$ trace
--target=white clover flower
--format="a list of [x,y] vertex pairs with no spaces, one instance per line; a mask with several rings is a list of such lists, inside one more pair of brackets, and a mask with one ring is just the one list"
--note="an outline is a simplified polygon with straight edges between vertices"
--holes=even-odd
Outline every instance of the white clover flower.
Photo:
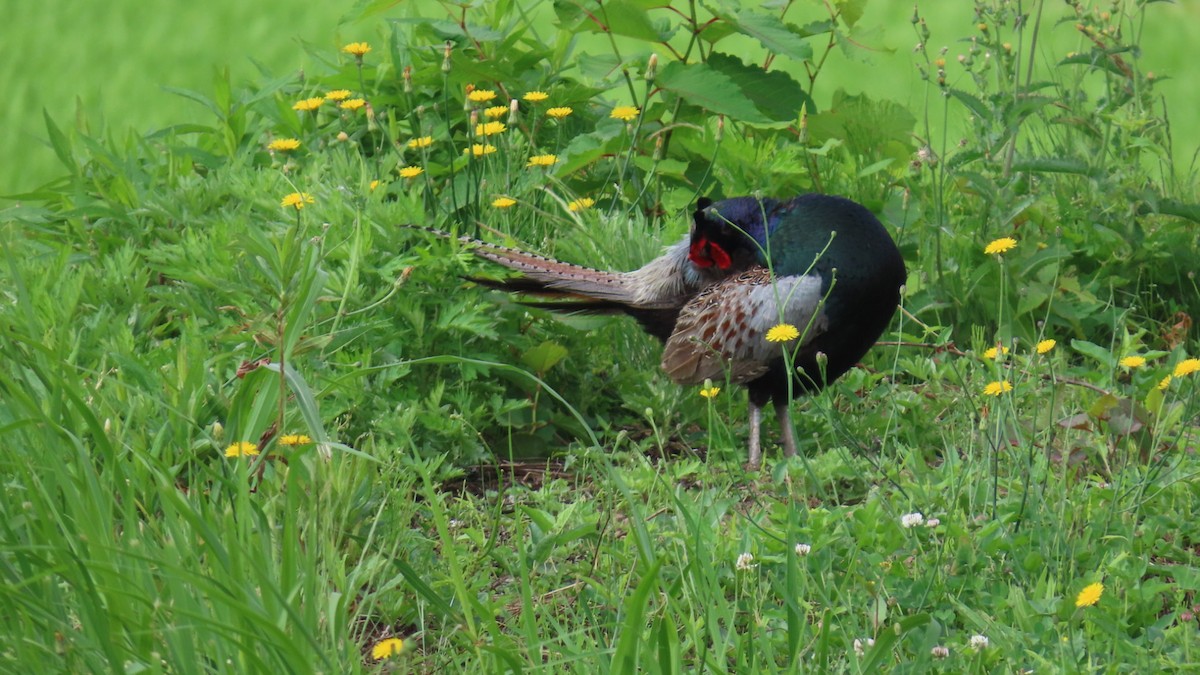
[[797,556],[804,557],[809,555],[812,548],[810,544],[804,543],[797,543],[794,548],[795,553]]
[[944,646],[936,646],[931,649],[931,654],[934,658],[943,659],[947,658],[949,655],[949,649]]
[[874,646],[875,642],[874,638],[865,638],[863,639],[855,639],[853,642],[853,648],[856,654],[860,657],[864,655],[865,649]]
[[758,566],[754,562],[754,554],[747,552],[739,554],[735,564],[736,569],[740,571],[747,571]]
[[927,528],[935,528],[940,525],[940,519],[936,518],[930,518],[924,522]]
[[985,635],[977,634],[971,637],[969,641],[969,647],[977,651],[981,651],[989,646],[989,640]]
[[921,525],[924,521],[923,515],[919,512],[914,512],[912,513],[904,514],[901,518],[901,523],[904,528],[912,528]]

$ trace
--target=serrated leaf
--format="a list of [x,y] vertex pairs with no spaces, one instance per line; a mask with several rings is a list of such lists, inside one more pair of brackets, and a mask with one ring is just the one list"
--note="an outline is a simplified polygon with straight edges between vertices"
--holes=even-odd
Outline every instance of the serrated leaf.
[[73,156],[68,138],[59,128],[52,118],[47,110],[43,108],[43,116],[49,138],[53,149],[62,164],[74,175],[78,172],[78,167]]
[[727,115],[735,120],[752,123],[767,123],[771,121],[759,111],[752,101],[745,96],[738,85],[727,75],[704,63],[686,64],[672,62],[661,70],[656,83],[662,89],[675,94],[685,101],[715,113]]
[[755,65],[747,65],[734,56],[716,52],[710,55],[706,63],[711,67],[730,77],[743,93],[761,113],[775,121],[787,122],[796,120],[801,109],[806,107],[810,115],[817,112],[815,104],[806,91],[788,74],[782,71],[766,71]]
[[812,57],[812,49],[803,35],[792,29],[780,19],[774,16],[747,11],[718,14],[719,17],[730,24],[738,32],[755,39],[767,49],[772,52],[790,57],[798,61],[805,61]]
[[813,53],[810,45],[796,32],[776,16],[743,11],[736,14],[737,26],[740,32],[754,38],[770,51],[790,57],[798,61],[810,60]]
[[991,119],[991,112],[987,105],[980,99],[972,95],[957,89],[950,88],[949,92],[952,97],[958,100],[966,106],[973,114],[981,119]]
[[1128,77],[1128,74],[1121,69],[1113,60],[1106,55],[1098,52],[1087,52],[1069,56],[1059,61],[1058,65],[1083,65],[1098,68],[1121,77]]

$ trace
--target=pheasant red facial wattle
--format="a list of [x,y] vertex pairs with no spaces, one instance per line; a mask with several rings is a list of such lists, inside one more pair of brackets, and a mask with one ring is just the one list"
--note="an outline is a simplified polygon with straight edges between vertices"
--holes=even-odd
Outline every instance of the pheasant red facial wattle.
[[731,256],[720,246],[704,237],[700,237],[691,243],[688,257],[691,262],[701,268],[707,268],[715,265],[721,270],[728,270],[732,264]]
[[[793,393],[816,393],[855,365],[883,333],[896,311],[906,276],[904,261],[888,231],[867,208],[846,198],[810,193],[785,200],[741,196],[715,203],[703,197],[694,211],[692,233],[640,268],[629,272],[613,272],[579,266],[469,238],[461,238],[479,256],[521,273],[519,277],[501,280],[475,279],[483,286],[550,299],[523,303],[556,311],[628,314],[648,332],[664,342],[662,370],[680,385],[700,385],[706,380],[744,384],[749,392],[749,466],[756,469],[761,461],[761,408],[772,402],[782,430],[781,442],[785,456],[797,452],[789,406]],[[800,336],[782,345],[765,339],[770,328],[782,323],[798,328]]]

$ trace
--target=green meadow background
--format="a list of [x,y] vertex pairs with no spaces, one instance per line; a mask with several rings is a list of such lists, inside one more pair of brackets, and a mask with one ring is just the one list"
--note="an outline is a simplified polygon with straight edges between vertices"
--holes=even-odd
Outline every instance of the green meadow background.
[[[208,93],[215,70],[229,68],[235,81],[302,70],[311,63],[305,44],[331,49],[353,39],[377,39],[381,36],[360,31],[363,16],[444,16],[446,11],[437,2],[329,2],[297,4],[270,0],[251,3],[223,0],[204,3],[115,1],[100,3],[73,3],[68,11],[55,11],[54,4],[8,2],[4,14],[11,29],[5,32],[5,59],[0,62],[0,87],[6,131],[0,135],[0,195],[28,191],[58,175],[56,160],[46,140],[43,111],[67,127],[79,111],[86,115],[94,132],[105,128],[109,133],[146,132],[183,122],[206,121],[205,113],[193,103],[164,89],[170,87]],[[1177,4],[1162,3],[1150,8],[1144,44],[1153,48],[1141,58],[1142,69],[1171,78],[1157,86],[1173,116],[1176,162],[1186,171],[1200,146],[1200,50],[1194,36],[1200,21],[1200,1],[1188,0]],[[868,4],[863,21],[876,39],[862,47],[873,55],[869,64],[832,56],[815,97],[819,105],[828,104],[835,84],[851,93],[869,92],[875,98],[892,98],[911,110],[924,92],[911,59],[915,38],[909,22],[914,4],[906,0],[876,0]],[[920,3],[937,47],[948,46],[952,56],[958,45],[950,42],[972,15],[972,3],[956,0]],[[1081,42],[1080,36],[1067,24],[1055,27],[1049,41],[1069,45]],[[1047,14],[1062,13],[1062,2],[1047,2]],[[549,19],[549,2],[541,7]]]
[[[676,1],[677,14],[650,0],[604,0],[629,12],[612,42],[579,12],[598,1],[525,2],[117,2],[5,4],[0,181],[0,673],[718,672],[1200,672],[1200,342],[1200,259],[1198,2],[1083,1],[1083,28],[1121,34],[1097,48],[1077,28],[1064,0],[941,0],[921,5],[931,37],[917,50],[911,0],[773,0],[742,18],[734,0]],[[909,269],[901,311],[868,358],[819,395],[795,402],[800,456],[784,460],[771,442],[763,471],[745,471],[746,392],[724,381],[715,397],[671,383],[658,369],[660,346],[626,319],[548,315],[463,279],[503,272],[411,223],[513,243],[569,262],[631,270],[683,235],[694,198],[812,191],[849,195],[869,206],[895,237]],[[708,65],[679,63],[654,40],[660,22],[675,30],[674,45],[714,24]],[[488,109],[536,90],[495,136],[491,156],[466,154]],[[819,67],[807,126],[790,122],[809,84],[804,67]],[[349,100],[297,114],[295,102],[343,90]],[[1013,17],[1042,7],[1035,50]],[[464,11],[473,32],[444,57],[443,41],[455,28]],[[946,83],[920,76],[945,47]],[[634,124],[611,118],[613,105],[640,105]],[[528,166],[529,157],[554,152],[554,166]],[[572,106],[571,116],[552,120],[547,107]],[[760,104],[781,116],[755,124]],[[369,41],[364,59],[342,48]],[[1018,63],[1037,67],[1029,86]]]

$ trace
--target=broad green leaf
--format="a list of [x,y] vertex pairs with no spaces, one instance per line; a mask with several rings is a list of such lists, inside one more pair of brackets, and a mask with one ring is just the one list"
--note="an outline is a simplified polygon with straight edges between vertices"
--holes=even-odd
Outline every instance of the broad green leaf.
[[835,5],[839,11],[842,19],[848,27],[853,27],[863,15],[867,0],[836,0]]
[[669,33],[665,33],[657,29],[645,9],[640,8],[636,3],[628,0],[606,0],[600,4],[602,8],[595,14],[604,22],[609,32],[615,34],[650,42],[661,42],[669,38]]
[[547,341],[529,350],[522,355],[522,362],[537,373],[544,374],[564,359],[568,354],[568,350],[557,342]]
[[738,12],[718,14],[719,18],[729,23],[738,32],[755,39],[771,52],[787,56],[798,61],[805,61],[812,57],[812,48],[802,34],[788,26],[779,18],[769,15],[743,10]]
[[602,2],[582,2],[561,1],[555,2],[554,7],[558,22],[562,30],[572,32],[610,33],[650,42],[662,42],[668,39],[672,32],[666,22],[662,23],[661,30],[650,17],[646,10],[645,3],[634,0],[606,0]]
[[1107,368],[1112,368],[1115,364],[1115,359],[1109,350],[1088,341],[1073,339],[1071,343],[1072,348],[1081,353],[1094,359]]
[[727,75],[703,63],[685,65],[677,62],[672,62],[662,69],[656,82],[661,88],[677,95],[685,101],[706,109],[714,113],[727,115],[735,120],[752,123],[765,123],[770,122],[742,92],[739,86]]
[[815,104],[797,81],[784,71],[766,71],[756,65],[747,65],[737,57],[721,53],[712,53],[707,61],[708,65],[731,78],[739,87],[741,91],[755,106],[761,113],[775,121],[790,122],[797,119],[802,108],[806,107],[810,114],[817,112]]

